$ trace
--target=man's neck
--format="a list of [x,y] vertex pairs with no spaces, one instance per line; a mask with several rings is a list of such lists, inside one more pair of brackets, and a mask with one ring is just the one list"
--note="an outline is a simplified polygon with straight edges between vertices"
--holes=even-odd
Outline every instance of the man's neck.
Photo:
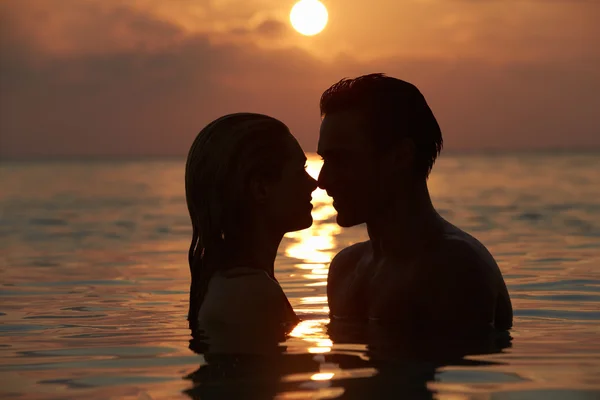
[[442,220],[433,205],[429,194],[426,182],[416,184],[413,188],[400,194],[387,208],[380,212],[371,220],[367,222],[367,229],[372,245],[375,259],[389,258],[400,259],[409,259],[418,253],[420,249],[438,233],[442,230]]

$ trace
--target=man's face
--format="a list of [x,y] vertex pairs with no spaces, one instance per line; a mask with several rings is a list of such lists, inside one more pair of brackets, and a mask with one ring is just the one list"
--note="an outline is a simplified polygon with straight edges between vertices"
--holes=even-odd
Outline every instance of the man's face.
[[382,177],[380,173],[379,162],[368,134],[367,127],[362,117],[357,112],[343,111],[326,115],[322,122],[317,152],[323,158],[324,163],[318,178],[318,184],[320,188],[325,190],[334,200],[333,205],[338,212],[337,223],[344,228],[365,223],[376,207],[380,193]]

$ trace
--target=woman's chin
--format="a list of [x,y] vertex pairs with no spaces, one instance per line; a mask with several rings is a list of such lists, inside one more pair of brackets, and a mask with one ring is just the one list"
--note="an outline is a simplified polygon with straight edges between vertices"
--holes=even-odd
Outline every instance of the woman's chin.
[[303,230],[308,228],[312,226],[313,222],[313,220],[312,216],[309,212],[305,217],[304,215],[302,219],[299,218],[292,228],[287,231],[289,232]]

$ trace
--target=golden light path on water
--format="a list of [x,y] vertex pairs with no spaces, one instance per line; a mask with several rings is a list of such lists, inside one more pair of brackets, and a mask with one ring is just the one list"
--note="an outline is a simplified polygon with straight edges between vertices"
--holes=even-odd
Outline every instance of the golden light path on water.
[[[299,276],[310,282],[303,285],[309,287],[326,286],[328,265],[335,254],[333,250],[336,246],[336,235],[340,232],[340,228],[335,222],[336,211],[332,205],[332,200],[324,190],[318,189],[313,192],[313,225],[305,230],[289,233],[285,236],[293,241],[285,250],[286,257],[299,260],[295,266],[299,271]],[[308,352],[316,354],[331,352],[332,343],[325,331],[325,327],[330,318],[317,318],[305,318],[295,327],[290,336],[310,343]],[[295,310],[299,315],[315,314],[319,316],[328,314],[327,295],[316,295],[300,298],[300,307],[296,306]],[[320,158],[310,155],[307,162],[307,172],[316,179],[322,164]],[[329,380],[335,374],[327,372],[313,375],[311,380]]]

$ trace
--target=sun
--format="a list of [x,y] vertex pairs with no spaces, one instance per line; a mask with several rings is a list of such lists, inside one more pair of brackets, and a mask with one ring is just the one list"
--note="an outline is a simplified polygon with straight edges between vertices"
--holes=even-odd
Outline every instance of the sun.
[[321,32],[326,26],[328,19],[328,13],[326,7],[318,0],[301,0],[292,7],[290,14],[290,20],[294,29],[303,35],[308,36],[312,36]]

